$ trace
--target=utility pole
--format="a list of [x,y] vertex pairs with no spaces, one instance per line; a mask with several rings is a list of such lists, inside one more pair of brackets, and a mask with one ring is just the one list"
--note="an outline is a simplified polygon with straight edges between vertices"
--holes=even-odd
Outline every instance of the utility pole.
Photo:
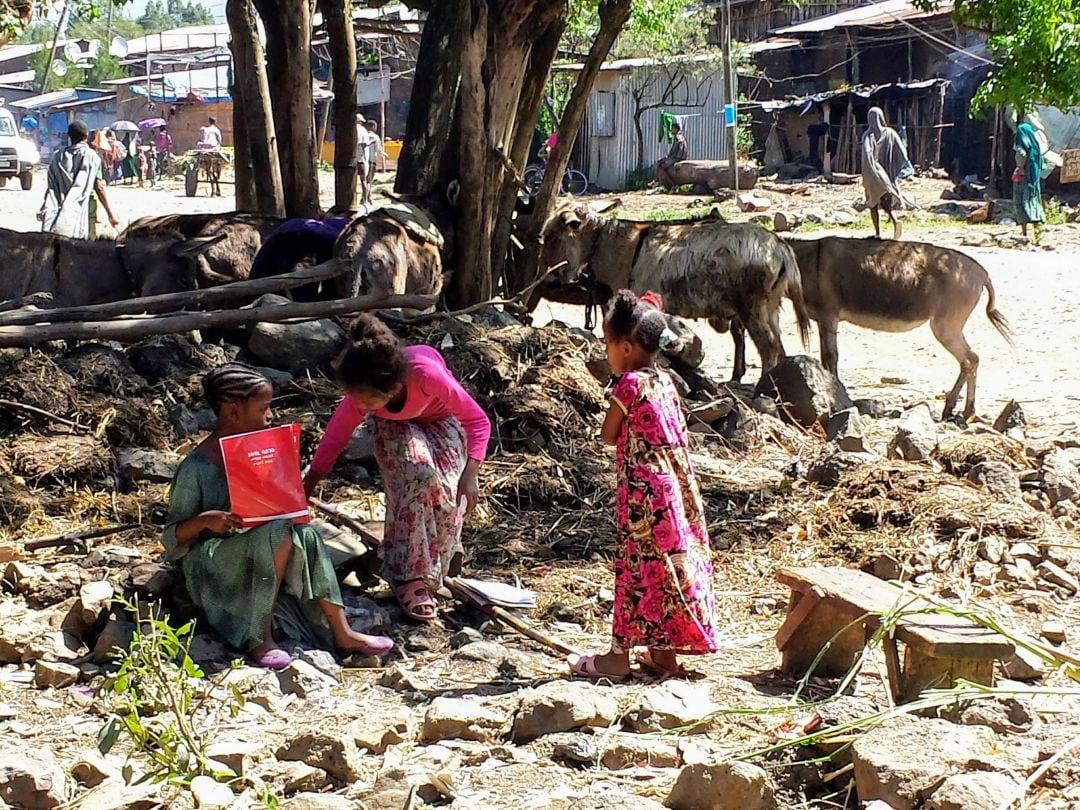
[[[732,188],[737,192],[739,188],[737,146],[737,112],[736,101],[738,90],[737,79],[731,57],[732,21],[731,0],[724,0],[722,11],[722,26],[723,30],[722,51],[724,78],[725,110],[724,109],[726,145]],[[731,112],[730,118],[727,111]]]
[[60,16],[51,45],[49,57],[46,63],[39,90],[39,94],[44,94],[47,88],[53,65],[55,58],[57,44],[69,9],[69,2],[66,0]]

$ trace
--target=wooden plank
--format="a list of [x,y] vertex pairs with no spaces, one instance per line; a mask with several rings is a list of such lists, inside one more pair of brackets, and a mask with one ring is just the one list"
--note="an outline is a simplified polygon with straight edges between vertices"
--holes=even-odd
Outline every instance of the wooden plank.
[[1067,183],[1072,183],[1080,181],[1080,149],[1074,149],[1072,150],[1065,150],[1062,154],[1062,165],[1060,171],[1060,182],[1064,184]]
[[[830,601],[846,602],[859,612],[876,615],[887,614],[902,606],[905,615],[897,621],[896,635],[906,644],[920,648],[927,655],[939,657],[961,657],[987,659],[1007,657],[1014,649],[1012,643],[1002,636],[961,617],[931,612],[935,607],[925,600],[907,595],[897,587],[864,572],[851,569],[810,566],[780,569],[776,575],[778,581],[800,591],[817,586]],[[925,614],[908,613],[916,610],[927,610]]]
[[794,607],[790,608],[783,624],[777,633],[775,641],[778,650],[783,651],[786,647],[792,636],[800,627],[803,622],[808,616],[811,610],[816,606],[823,596],[822,590],[814,587],[802,595]]

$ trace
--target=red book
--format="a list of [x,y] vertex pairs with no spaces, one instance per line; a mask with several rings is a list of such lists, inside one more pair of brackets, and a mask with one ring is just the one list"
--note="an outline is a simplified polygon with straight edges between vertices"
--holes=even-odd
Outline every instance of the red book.
[[300,425],[296,423],[225,437],[219,440],[223,457],[232,512],[242,518],[246,525],[255,525],[276,519],[291,518],[305,523],[309,516],[300,467]]

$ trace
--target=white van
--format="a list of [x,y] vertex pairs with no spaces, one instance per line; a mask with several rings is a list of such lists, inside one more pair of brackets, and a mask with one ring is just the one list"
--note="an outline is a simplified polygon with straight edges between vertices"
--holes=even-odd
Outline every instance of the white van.
[[30,190],[32,186],[33,168],[40,162],[40,154],[34,143],[20,136],[16,120],[10,110],[0,105],[0,187],[4,186],[11,177],[19,177],[22,189]]

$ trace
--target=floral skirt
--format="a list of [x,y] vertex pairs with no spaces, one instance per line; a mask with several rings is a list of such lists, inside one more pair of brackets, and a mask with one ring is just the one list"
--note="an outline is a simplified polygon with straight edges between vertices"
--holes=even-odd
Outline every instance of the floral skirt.
[[382,547],[382,570],[384,578],[393,585],[421,578],[432,587],[440,587],[454,556],[462,552],[461,535],[465,506],[457,500],[458,486],[467,462],[465,433],[457,419],[452,417],[429,423],[373,418],[374,450],[386,492],[386,522]]

